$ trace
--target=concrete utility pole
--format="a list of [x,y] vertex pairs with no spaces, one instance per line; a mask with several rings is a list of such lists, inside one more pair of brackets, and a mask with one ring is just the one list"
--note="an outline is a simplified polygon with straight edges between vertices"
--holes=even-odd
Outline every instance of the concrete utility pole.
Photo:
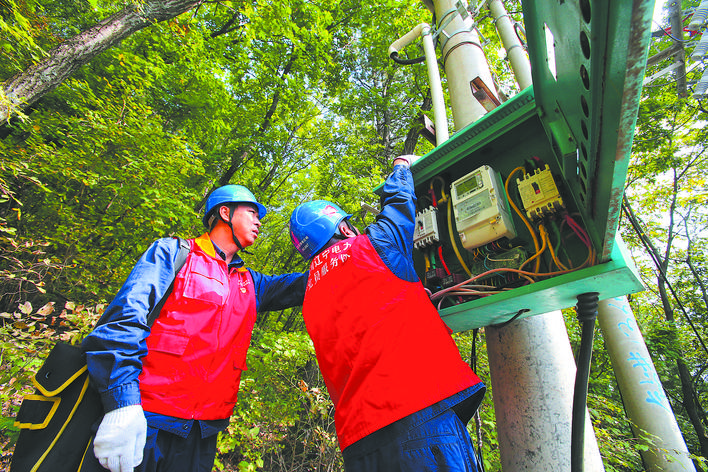
[[[576,370],[570,343],[561,312],[556,311],[550,313],[518,320],[502,328],[485,327],[496,417],[502,471],[566,472],[571,470],[571,418],[573,405],[574,383]],[[586,412],[584,455],[584,471],[599,472],[604,469],[590,418]]]
[[612,367],[618,382],[625,408],[631,422],[635,436],[642,439],[643,443],[650,448],[646,451],[639,450],[647,472],[670,471],[687,471],[696,472],[680,430],[660,382],[653,363],[626,297],[618,297],[598,302],[598,320],[611,361]]
[[669,6],[671,26],[671,35],[676,45],[677,49],[673,56],[675,62],[678,66],[676,72],[677,94],[679,98],[686,98],[688,95],[686,80],[685,51],[683,44],[683,23],[681,13],[681,0],[670,0]]
[[467,1],[439,0],[422,0],[427,7],[434,12],[437,20],[438,39],[449,91],[450,98],[466,105],[462,106],[451,106],[455,130],[459,130],[478,119],[499,104],[499,100],[478,32],[473,27],[473,18],[466,9]]

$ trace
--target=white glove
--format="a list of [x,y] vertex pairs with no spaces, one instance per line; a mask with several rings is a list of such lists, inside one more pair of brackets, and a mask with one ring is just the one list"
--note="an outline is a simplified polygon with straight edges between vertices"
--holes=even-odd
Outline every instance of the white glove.
[[140,405],[132,405],[107,412],[99,427],[94,440],[94,454],[102,466],[112,472],[131,472],[143,461],[143,452],[146,441],[147,424],[143,410]]
[[[408,154],[406,155],[401,155],[394,158],[393,160],[394,166],[396,163],[396,161],[401,160],[406,162],[409,167],[414,162],[419,159],[419,156],[415,155]],[[401,164],[401,162],[398,163]]]

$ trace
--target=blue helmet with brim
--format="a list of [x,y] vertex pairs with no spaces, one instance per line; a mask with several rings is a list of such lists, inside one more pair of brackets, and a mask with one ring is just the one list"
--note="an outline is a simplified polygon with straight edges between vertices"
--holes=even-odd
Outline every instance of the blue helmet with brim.
[[215,189],[209,196],[206,202],[204,215],[202,221],[205,227],[209,228],[209,219],[213,210],[217,208],[221,205],[232,203],[249,203],[257,206],[259,219],[263,219],[267,212],[266,208],[256,200],[253,194],[245,187],[241,185],[229,184]]
[[296,248],[305,260],[309,260],[321,250],[325,245],[338,231],[339,224],[352,216],[343,211],[339,206],[331,202],[323,200],[314,200],[300,205],[293,211],[289,223],[291,239]]

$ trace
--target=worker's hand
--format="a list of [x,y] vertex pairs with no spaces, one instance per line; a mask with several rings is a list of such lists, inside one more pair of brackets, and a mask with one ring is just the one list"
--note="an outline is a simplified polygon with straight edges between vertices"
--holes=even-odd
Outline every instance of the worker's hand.
[[147,424],[143,410],[140,405],[132,405],[107,412],[99,427],[94,440],[94,453],[100,464],[112,472],[131,472],[143,461],[143,452],[146,441]]
[[393,163],[394,166],[403,164],[408,166],[409,167],[414,162],[419,159],[419,156],[415,155],[408,154],[406,155],[401,155],[394,158]]

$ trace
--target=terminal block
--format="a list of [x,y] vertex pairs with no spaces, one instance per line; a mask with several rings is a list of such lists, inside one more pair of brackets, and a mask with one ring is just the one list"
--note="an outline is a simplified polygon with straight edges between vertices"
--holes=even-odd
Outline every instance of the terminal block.
[[553,214],[565,207],[562,199],[559,194],[555,181],[548,165],[542,170],[536,169],[533,175],[525,174],[523,179],[517,179],[518,190],[522,200],[522,203],[528,217],[533,220],[538,220],[548,215]]
[[458,284],[464,282],[470,278],[465,275],[461,274],[450,274],[443,277],[440,283],[441,287],[445,288],[453,286]]
[[421,249],[439,242],[440,240],[440,236],[437,219],[437,208],[431,206],[421,211],[416,214],[415,229],[413,237],[414,245],[415,249]]
[[427,270],[425,274],[425,278],[426,286],[432,286],[439,285],[441,281],[445,278],[447,274],[443,268],[433,268],[428,270]]

